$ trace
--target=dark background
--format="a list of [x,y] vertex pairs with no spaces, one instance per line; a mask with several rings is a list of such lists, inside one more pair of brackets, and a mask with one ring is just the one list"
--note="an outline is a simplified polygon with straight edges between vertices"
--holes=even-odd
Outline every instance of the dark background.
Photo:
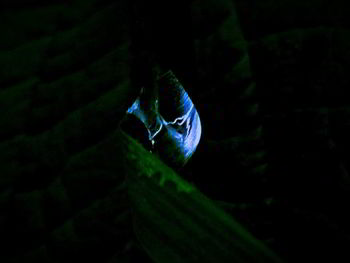
[[120,121],[142,86],[151,81],[150,69],[155,63],[165,70],[172,69],[193,100],[201,117],[203,132],[199,147],[190,162],[178,173],[212,199],[222,201],[226,210],[256,236],[289,262],[314,262],[321,259],[331,262],[349,262],[348,248],[350,244],[348,206],[350,199],[349,163],[350,101],[349,91],[350,73],[350,4],[344,0],[298,0],[209,0],[175,1],[79,0],[71,1],[9,0],[0,2],[0,257],[1,262],[72,262],[88,260],[99,262],[128,262],[149,260],[135,239],[129,215],[130,207],[123,186],[125,174],[122,164],[123,152],[112,142]]

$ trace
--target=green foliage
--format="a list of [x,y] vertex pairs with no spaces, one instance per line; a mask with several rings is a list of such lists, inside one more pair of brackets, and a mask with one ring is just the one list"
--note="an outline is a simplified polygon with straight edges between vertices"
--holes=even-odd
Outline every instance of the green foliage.
[[279,258],[213,202],[194,187],[180,177],[172,170],[155,157],[146,151],[136,141],[125,135],[123,141],[125,152],[129,195],[133,210],[134,230],[140,242],[151,258],[157,263],[200,262],[252,262],[282,262]]

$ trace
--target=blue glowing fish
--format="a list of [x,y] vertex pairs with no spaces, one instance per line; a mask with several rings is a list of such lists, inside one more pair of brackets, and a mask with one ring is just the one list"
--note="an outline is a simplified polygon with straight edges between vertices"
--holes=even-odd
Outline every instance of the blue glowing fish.
[[145,102],[144,89],[142,89],[140,94],[130,108],[128,108],[127,113],[136,116],[144,125],[148,132],[148,140],[152,146],[150,150],[155,153],[169,165],[173,167],[180,167],[186,164],[195,151],[199,143],[201,135],[201,122],[197,111],[192,101],[179,81],[171,71],[169,71],[159,77],[157,83],[157,89],[151,102]]

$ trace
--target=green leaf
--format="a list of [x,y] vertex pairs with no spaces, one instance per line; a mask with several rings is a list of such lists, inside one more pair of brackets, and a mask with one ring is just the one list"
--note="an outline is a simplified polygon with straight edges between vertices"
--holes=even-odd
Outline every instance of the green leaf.
[[143,147],[130,137],[125,135],[123,140],[125,155],[129,196],[132,204],[134,229],[139,241],[152,259],[158,263],[218,262],[222,263],[229,262],[283,262],[261,242],[256,239],[243,227],[208,198],[193,186],[180,177],[170,168],[163,163],[154,155],[146,151]]

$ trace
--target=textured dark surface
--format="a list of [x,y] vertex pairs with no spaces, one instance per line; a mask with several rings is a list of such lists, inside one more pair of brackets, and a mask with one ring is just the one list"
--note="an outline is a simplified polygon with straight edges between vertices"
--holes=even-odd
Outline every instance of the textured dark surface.
[[130,171],[122,164],[126,156],[119,146],[118,124],[139,91],[141,85],[148,86],[151,82],[151,67],[155,62],[164,69],[172,69],[185,87],[200,114],[203,130],[202,140],[189,164],[178,173],[215,201],[258,238],[289,262],[316,261],[349,262],[348,247],[350,243],[349,217],[346,212],[349,201],[349,162],[350,102],[348,88],[350,81],[350,25],[348,1],[236,0],[150,1],[102,0],[50,1],[29,0],[25,1],[2,1],[0,8],[0,255],[1,262],[73,262],[90,260],[97,262],[144,262],[150,260],[135,237],[131,219],[133,213],[126,189],[125,177]]

